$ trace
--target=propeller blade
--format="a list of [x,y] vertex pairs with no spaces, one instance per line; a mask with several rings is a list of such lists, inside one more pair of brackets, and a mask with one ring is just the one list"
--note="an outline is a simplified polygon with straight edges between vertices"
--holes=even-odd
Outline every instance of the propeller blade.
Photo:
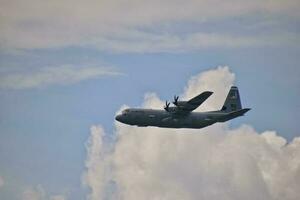
[[169,106],[170,104],[167,100],[164,108],[166,111],[169,111]]
[[173,104],[177,106],[178,102],[179,96],[176,96],[175,94]]

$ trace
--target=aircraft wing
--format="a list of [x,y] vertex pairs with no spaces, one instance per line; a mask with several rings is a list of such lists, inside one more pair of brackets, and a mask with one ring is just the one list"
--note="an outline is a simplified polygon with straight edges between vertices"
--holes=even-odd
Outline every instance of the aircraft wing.
[[187,104],[198,106],[196,108],[202,104],[205,100],[213,94],[214,93],[210,91],[206,91],[193,98],[188,101],[187,100]]
[[183,113],[187,113],[191,112],[197,108],[209,97],[214,93],[210,91],[205,91],[197,96],[185,102],[180,103],[177,106],[176,113],[179,114]]

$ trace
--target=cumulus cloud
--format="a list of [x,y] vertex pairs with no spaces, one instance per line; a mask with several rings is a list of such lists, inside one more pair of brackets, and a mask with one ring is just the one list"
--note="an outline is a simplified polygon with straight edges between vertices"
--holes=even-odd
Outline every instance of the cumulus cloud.
[[102,76],[107,76],[120,75],[121,73],[112,68],[96,67],[78,67],[70,65],[62,65],[64,66],[42,68],[39,70],[32,72],[20,72],[16,73],[4,74],[0,77],[0,88],[17,89],[22,89],[42,87],[50,85],[63,85],[70,84],[78,82],[89,79],[93,79],[98,78]]
[[91,200],[98,199],[103,199],[107,193],[104,189],[108,189],[107,185],[108,186],[110,178],[110,159],[109,157],[107,144],[105,145],[103,140],[105,136],[105,132],[101,126],[92,126],[90,132],[91,130],[91,135],[86,145],[88,155],[85,164],[87,171],[83,174],[82,179],[83,184],[89,187],[91,191],[87,198]]
[[[244,199],[295,200],[300,198],[300,193],[298,188],[300,184],[300,138],[295,138],[289,143],[274,131],[257,132],[249,125],[243,125],[232,130],[226,124],[217,124],[200,130],[180,129],[167,129],[151,127],[140,128],[124,125],[116,122],[114,135],[116,139],[108,142],[102,128],[96,127],[91,128],[91,135],[87,145],[88,153],[87,166],[85,174],[91,174],[87,185],[91,188],[89,199],[107,198],[105,191],[113,191],[114,197],[109,199],[229,199]],[[218,68],[201,73],[191,78],[183,92],[184,97],[189,97],[207,89],[213,87],[214,95],[220,95],[220,99],[224,99],[229,87],[234,83],[235,77],[228,67],[218,67]],[[146,94],[144,106],[155,106],[162,103],[157,94]],[[211,98],[204,105],[204,109],[219,108],[223,102],[219,100]],[[105,143],[114,144],[108,152]],[[109,185],[109,181],[115,184]]]
[[[37,0],[24,1],[15,0],[1,2],[1,16],[0,43],[2,48],[32,49],[41,48],[53,48],[69,46],[92,46],[106,51],[129,52],[155,52],[189,50],[201,48],[221,46],[230,47],[261,45],[271,45],[285,43],[293,44],[293,40],[297,40],[297,35],[284,36],[282,32],[274,34],[270,32],[263,37],[257,37],[257,30],[252,33],[245,34],[241,33],[237,34],[221,32],[212,33],[203,31],[190,31],[182,37],[182,32],[175,29],[178,24],[196,23],[193,28],[203,22],[209,22],[214,28],[217,22],[224,19],[263,15],[272,16],[277,16],[281,15],[299,19],[299,2],[295,0],[281,1],[255,0],[250,2],[231,0],[227,1],[217,0],[200,0],[178,1],[168,0],[163,2],[158,0],[149,1],[143,0],[139,1],[133,0],[125,1],[93,0],[87,1],[79,0],[75,3],[71,0],[42,2]],[[262,17],[257,23],[267,19]],[[184,25],[179,29],[184,30]]]
[[41,185],[39,185],[35,187],[27,187],[23,192],[22,196],[22,200],[66,200],[66,197],[63,195],[55,195],[51,196],[47,195],[46,191],[45,190]]
[[41,200],[45,199],[46,195],[46,194],[43,188],[40,185],[36,187],[30,187],[25,189],[23,193],[22,200]]
[[204,91],[212,91],[215,93],[197,109],[202,111],[203,109],[210,110],[218,110],[223,104],[226,96],[230,88],[233,84],[235,79],[235,75],[231,73],[228,66],[221,67],[221,66],[213,70],[209,70],[199,74],[190,78],[187,85],[184,90],[183,98],[189,99],[200,93]]

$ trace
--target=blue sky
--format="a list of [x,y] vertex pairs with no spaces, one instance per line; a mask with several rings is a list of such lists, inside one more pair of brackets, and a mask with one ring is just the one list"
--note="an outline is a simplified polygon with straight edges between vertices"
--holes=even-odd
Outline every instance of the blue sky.
[[223,8],[217,8],[206,1],[183,3],[168,1],[161,3],[154,1],[153,3],[129,1],[128,5],[121,2],[117,3],[92,1],[89,6],[82,0],[73,8],[68,1],[49,3],[38,3],[32,0],[26,5],[20,1],[3,2],[3,21],[0,33],[0,175],[4,183],[0,187],[0,199],[26,199],[23,192],[29,189],[36,191],[36,187],[40,185],[45,194],[45,199],[57,194],[62,194],[67,199],[84,199],[89,190],[81,185],[81,176],[85,168],[86,152],[85,145],[92,125],[101,124],[109,134],[114,131],[114,116],[123,104],[139,108],[143,102],[145,93],[154,92],[162,99],[171,99],[174,94],[182,94],[188,80],[199,73],[221,66],[229,66],[230,71],[236,75],[236,84],[240,90],[243,105],[253,109],[244,117],[233,121],[230,125],[237,128],[240,124],[250,124],[259,132],[274,130],[289,141],[300,136],[298,121],[300,117],[300,70],[299,11],[296,1],[279,2],[256,1],[246,4],[239,1],[234,9],[229,5],[234,2],[221,3]]

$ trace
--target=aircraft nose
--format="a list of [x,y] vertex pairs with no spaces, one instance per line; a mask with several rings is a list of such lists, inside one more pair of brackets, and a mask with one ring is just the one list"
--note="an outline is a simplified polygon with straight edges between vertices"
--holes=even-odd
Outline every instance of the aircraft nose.
[[114,118],[118,121],[121,122],[121,115],[118,115]]

